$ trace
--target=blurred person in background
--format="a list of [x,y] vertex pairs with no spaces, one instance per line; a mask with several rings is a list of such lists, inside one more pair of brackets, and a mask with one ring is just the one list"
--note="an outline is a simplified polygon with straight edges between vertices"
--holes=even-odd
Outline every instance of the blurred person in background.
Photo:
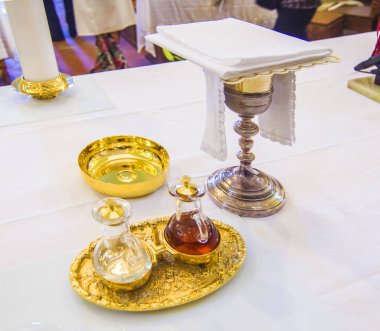
[[[49,26],[50,31],[51,35],[53,41],[63,41],[65,38],[63,32],[57,13],[56,8],[55,10],[54,0],[44,0],[44,4]],[[66,22],[67,22],[70,36],[74,38],[77,34],[73,6],[73,0],[63,0],[65,10]]]
[[307,36],[306,27],[311,21],[318,7],[322,2],[319,0],[257,0],[257,4],[268,9],[276,9],[278,13],[278,17],[275,24],[274,29],[275,31],[289,35],[300,39],[307,40]]
[[377,33],[377,39],[374,50],[373,51],[371,56],[375,56],[380,55],[380,19],[379,17],[377,24],[377,29],[376,27]]
[[311,21],[317,9],[320,4],[320,0],[281,0],[277,9],[278,13],[278,17],[275,24],[274,29],[276,31],[295,37],[305,40],[308,40],[307,36],[306,27]]
[[127,62],[119,46],[119,39],[121,30],[136,23],[135,11],[131,0],[74,0],[74,10],[77,28],[79,36],[96,36],[96,45],[97,53],[95,65],[91,72],[98,72],[119,69],[127,68]]

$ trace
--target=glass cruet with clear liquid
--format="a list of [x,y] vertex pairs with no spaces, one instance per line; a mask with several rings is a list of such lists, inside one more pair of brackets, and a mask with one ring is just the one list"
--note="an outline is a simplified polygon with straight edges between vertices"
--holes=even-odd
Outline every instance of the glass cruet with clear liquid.
[[[220,235],[218,230],[212,221],[203,213],[200,198],[205,195],[205,185],[191,182],[191,177],[185,176],[181,178],[181,182],[170,186],[169,193],[176,198],[176,212],[170,218],[164,230],[164,238],[166,242],[170,247],[172,252],[174,251],[180,253],[177,257],[184,257],[180,254],[197,256],[209,255],[218,248],[220,241]],[[207,260],[197,260],[185,261],[186,262],[207,262]]]
[[117,198],[106,198],[97,202],[92,211],[93,218],[101,223],[105,229],[103,235],[99,240],[95,247],[93,255],[93,263],[95,271],[106,281],[114,285],[118,285],[127,290],[132,290],[141,286],[148,280],[153,266],[154,258],[146,243],[141,240],[131,233],[128,221],[131,215],[131,205],[125,200]]

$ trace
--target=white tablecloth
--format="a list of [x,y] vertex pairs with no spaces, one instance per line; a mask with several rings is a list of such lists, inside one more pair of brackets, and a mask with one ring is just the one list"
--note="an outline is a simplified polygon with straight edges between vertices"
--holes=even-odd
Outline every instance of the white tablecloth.
[[224,0],[217,6],[217,0],[139,0],[136,3],[136,21],[137,44],[139,52],[144,47],[151,54],[155,55],[154,45],[145,41],[145,36],[156,32],[156,26],[161,25],[187,23],[199,21],[213,20],[232,17],[254,23],[271,28],[273,27],[277,16],[276,11],[269,11],[257,5],[254,0]]
[[[231,127],[237,116],[228,111],[226,120],[228,136],[229,158],[224,164],[213,159],[199,150],[205,115],[205,88],[202,70],[187,61],[99,74],[93,76],[115,105],[114,109],[4,127],[0,129],[1,170],[0,175],[0,292],[1,330],[7,331],[36,322],[42,322],[64,331],[177,330],[181,324],[181,330],[356,330],[371,331],[380,329],[380,261],[378,257],[380,249],[380,194],[378,188],[380,181],[380,157],[378,151],[380,140],[380,105],[346,88],[347,80],[361,75],[352,71],[352,67],[370,54],[375,40],[375,33],[318,41],[333,48],[343,62],[304,70],[298,73],[298,85],[296,123],[297,144],[290,148],[256,137],[254,149],[257,159],[255,166],[278,178],[287,190],[287,205],[277,214],[264,219],[241,218],[218,208],[206,197],[203,210],[212,217],[233,225],[241,231],[248,244],[247,260],[238,275],[225,287],[200,301],[174,309],[140,314],[105,310],[82,300],[71,290],[68,278],[69,264],[78,252],[100,234],[101,230],[90,214],[92,203],[103,197],[86,186],[81,177],[76,161],[79,151],[89,142],[105,136],[121,134],[139,135],[153,139],[165,146],[171,156],[171,176],[186,174],[204,179],[215,169],[236,164],[237,138]],[[132,222],[172,213],[175,205],[164,187],[147,197],[131,200],[134,211]],[[0,122],[13,109],[1,109]]]

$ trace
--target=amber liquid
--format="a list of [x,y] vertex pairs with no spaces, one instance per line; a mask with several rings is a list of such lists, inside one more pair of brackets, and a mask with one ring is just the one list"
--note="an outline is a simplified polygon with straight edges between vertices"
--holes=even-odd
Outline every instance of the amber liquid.
[[178,221],[175,214],[171,217],[165,229],[165,237],[170,246],[179,252],[191,255],[202,255],[210,253],[218,246],[220,239],[219,233],[214,224],[207,218],[206,224],[209,235],[207,241],[203,243],[199,241],[200,235],[200,230],[194,218],[196,212],[192,211],[190,212],[183,212],[180,219]]

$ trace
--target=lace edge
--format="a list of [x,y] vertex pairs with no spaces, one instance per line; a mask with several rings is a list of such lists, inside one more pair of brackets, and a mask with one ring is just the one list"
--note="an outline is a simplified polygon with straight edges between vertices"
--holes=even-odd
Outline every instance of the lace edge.
[[296,141],[295,131],[296,125],[295,119],[296,97],[296,76],[295,72],[290,72],[289,74],[291,78],[290,86],[291,84],[289,104],[288,106],[290,109],[291,114],[290,115],[290,124],[291,126],[290,135],[289,139],[277,137],[275,134],[273,134],[263,131],[260,130],[260,136],[273,142],[277,142],[281,144],[286,145],[293,146]]
[[[205,70],[204,71],[206,77],[207,85],[212,78],[217,80],[217,84],[214,80],[213,86],[217,99],[210,104],[210,102],[207,102],[207,112],[205,130],[202,140],[201,149],[212,157],[217,159],[223,161],[227,158],[227,147],[225,129],[225,116],[224,93],[224,86],[222,81],[219,77],[215,77],[215,75]],[[208,139],[207,130],[211,127],[214,139]],[[214,125],[211,125],[210,125],[210,121],[214,121]]]

